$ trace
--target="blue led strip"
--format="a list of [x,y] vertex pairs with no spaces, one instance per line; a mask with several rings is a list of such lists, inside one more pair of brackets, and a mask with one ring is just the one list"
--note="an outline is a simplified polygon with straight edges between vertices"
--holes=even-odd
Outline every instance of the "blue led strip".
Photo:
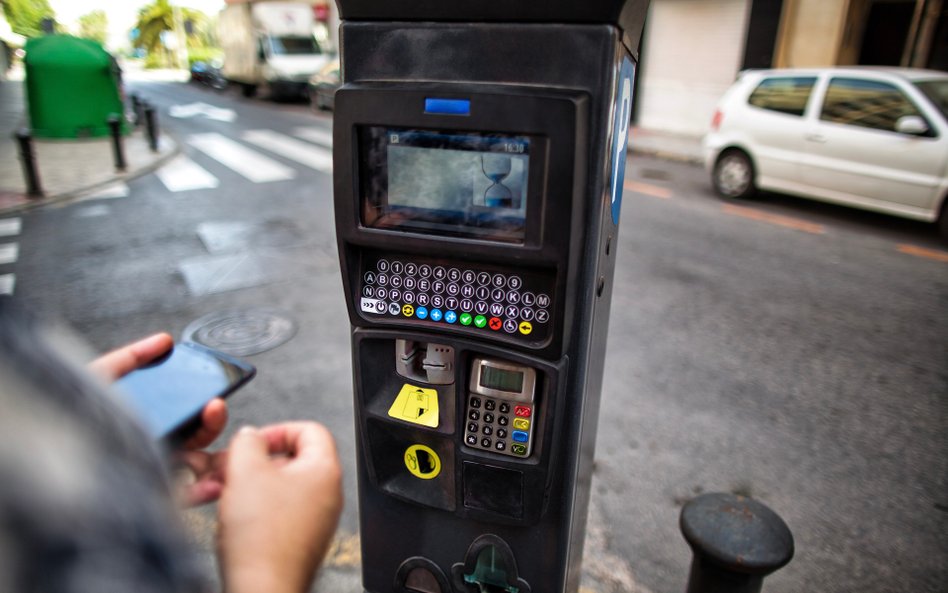
[[425,98],[425,114],[451,115],[470,115],[470,100],[464,99],[453,99]]

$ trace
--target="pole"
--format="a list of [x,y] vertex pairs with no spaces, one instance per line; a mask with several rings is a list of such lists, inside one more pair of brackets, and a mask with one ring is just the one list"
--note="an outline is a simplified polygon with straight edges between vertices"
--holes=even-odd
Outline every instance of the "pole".
[[158,132],[157,115],[154,108],[151,104],[146,102],[144,108],[146,130],[146,134],[151,152],[158,152]]
[[690,593],[760,593],[765,577],[789,563],[794,553],[793,537],[785,522],[767,506],[746,497],[720,493],[712,493],[697,497],[684,506],[680,516],[680,528],[694,554],[686,591]]
[[27,188],[27,194],[32,198],[39,198],[43,196],[43,190],[42,190],[35,159],[30,131],[26,128],[21,128],[14,133],[19,146],[20,157]]
[[115,113],[108,116],[107,122],[110,130],[115,167],[117,171],[122,172],[126,170],[127,166],[124,153],[121,125],[121,117]]

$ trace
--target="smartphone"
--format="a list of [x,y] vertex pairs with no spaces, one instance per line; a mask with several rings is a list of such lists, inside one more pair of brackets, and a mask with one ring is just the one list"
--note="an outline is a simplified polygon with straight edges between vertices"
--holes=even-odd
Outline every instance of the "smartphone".
[[119,379],[116,384],[132,411],[144,425],[150,435],[157,440],[184,440],[200,426],[200,413],[212,399],[227,397],[254,377],[256,370],[253,366],[228,354],[190,342],[175,344],[171,352]]

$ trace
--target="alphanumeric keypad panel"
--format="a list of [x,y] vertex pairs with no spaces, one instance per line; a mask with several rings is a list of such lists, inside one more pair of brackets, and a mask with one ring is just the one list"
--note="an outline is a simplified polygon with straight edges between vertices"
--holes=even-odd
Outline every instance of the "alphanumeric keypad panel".
[[392,318],[422,324],[444,324],[489,336],[493,334],[506,335],[537,343],[544,341],[549,336],[553,306],[552,297],[554,285],[554,276],[532,272],[496,269],[480,265],[454,264],[410,256],[383,255],[366,259],[358,288],[360,292],[359,307],[366,318]]

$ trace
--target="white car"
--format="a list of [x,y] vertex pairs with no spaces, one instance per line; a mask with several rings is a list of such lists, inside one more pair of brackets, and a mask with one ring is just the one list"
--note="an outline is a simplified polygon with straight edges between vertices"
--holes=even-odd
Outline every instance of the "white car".
[[753,70],[743,72],[721,100],[703,142],[704,157],[717,193],[730,198],[748,198],[758,189],[770,190],[939,224],[942,235],[948,237],[948,73],[910,69],[863,67],[842,68]]

